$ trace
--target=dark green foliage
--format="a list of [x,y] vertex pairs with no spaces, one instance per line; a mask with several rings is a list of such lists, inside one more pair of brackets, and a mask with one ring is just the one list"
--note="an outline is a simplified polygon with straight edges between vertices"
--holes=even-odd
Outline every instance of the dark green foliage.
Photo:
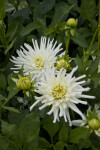
[[[89,53],[89,49],[92,38],[98,26],[99,12],[99,1],[93,0],[0,0],[0,150],[82,150],[100,150],[100,137],[96,136],[94,131],[84,126],[82,127],[74,127],[76,126],[69,127],[61,117],[60,122],[53,123],[53,116],[46,115],[50,108],[48,107],[40,111],[35,106],[32,113],[29,109],[32,103],[35,101],[34,94],[27,98],[24,91],[15,90],[16,84],[12,81],[12,77],[18,77],[18,74],[14,75],[12,69],[10,68],[14,68],[13,64],[10,60],[12,55],[17,57],[16,50],[20,50],[20,46],[24,46],[24,43],[29,43],[32,47],[32,38],[37,39],[39,42],[41,36],[46,36],[54,39],[54,41],[57,40],[57,43],[62,43],[63,51],[65,51],[68,38],[66,27],[66,23],[69,18],[73,18],[78,19],[78,25],[76,29],[72,29],[74,34],[71,36],[68,51],[68,55],[72,60],[70,64],[71,68],[78,66],[78,70],[75,75],[76,77],[81,75],[86,74],[85,80],[88,81],[84,86],[92,88],[87,94],[96,96],[95,100],[91,100],[84,99],[88,102],[88,106],[84,106],[82,107],[79,105],[80,110],[85,114],[87,109],[88,109],[89,104],[93,110],[95,104],[98,103],[100,104],[100,72],[98,72],[98,66],[100,62],[100,48],[98,53],[98,48],[100,44],[98,40],[99,35],[96,36],[92,44],[90,55],[87,62],[86,69],[84,70],[83,66],[86,61],[87,57]],[[72,120],[79,119],[77,115],[72,112],[70,113]],[[19,102],[20,97],[22,98],[22,102]],[[92,59],[94,55],[96,58]],[[89,115],[91,116],[91,112]]]

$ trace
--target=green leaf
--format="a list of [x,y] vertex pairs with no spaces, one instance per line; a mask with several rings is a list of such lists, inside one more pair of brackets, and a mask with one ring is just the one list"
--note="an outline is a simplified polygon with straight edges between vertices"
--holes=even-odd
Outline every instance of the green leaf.
[[67,144],[60,141],[59,142],[58,141],[54,147],[54,150],[64,150],[64,148],[66,145]]
[[0,0],[0,20],[3,20],[5,16],[5,8],[7,0]]
[[38,138],[38,143],[39,147],[44,148],[48,148],[50,145],[50,143],[45,139],[41,137]]
[[35,22],[32,22],[28,24],[20,33],[21,36],[23,36],[27,35],[34,30],[40,28],[41,26],[41,25]]
[[10,150],[8,148],[10,144],[10,140],[6,137],[0,135],[0,150]]
[[90,134],[90,129],[85,127],[79,127],[74,129],[70,132],[69,141],[72,143],[79,143],[80,140],[84,140],[88,139],[88,138]]
[[[96,146],[94,147],[98,149],[96,150],[99,150],[100,148],[100,136],[99,138],[96,134],[95,136],[95,133],[92,133],[90,136],[90,140],[93,146]],[[95,150],[95,149],[94,148],[94,150]]]
[[79,149],[88,148],[92,146],[92,145],[89,139],[85,139],[87,140],[80,140],[79,144],[77,145],[79,145]]
[[9,100],[19,92],[19,90],[15,90],[14,88],[16,87],[12,84],[10,86],[9,85],[7,89],[9,92],[7,100],[8,99]]
[[87,38],[92,34],[90,32],[87,28],[83,27],[85,28],[81,28],[77,29],[77,31],[75,35],[76,36],[74,36],[70,38],[74,41],[73,42],[84,48],[88,48],[89,45],[88,44],[86,40],[86,38]]
[[70,5],[77,5],[78,4],[78,0],[67,0]]
[[5,56],[8,52],[13,46],[16,39],[14,39],[7,47],[7,49],[5,51]]
[[16,108],[12,107],[3,106],[2,108],[7,110],[12,111],[18,113],[20,113]]
[[6,100],[6,98],[0,94],[0,100]]
[[83,18],[88,20],[92,22],[94,18],[96,11],[96,2],[93,0],[81,0],[80,14],[84,17]]
[[5,74],[1,73],[0,74],[0,91],[1,89],[5,90],[6,88],[7,82]]
[[18,130],[18,136],[20,144],[20,145],[24,145],[25,148],[29,150],[33,149],[31,148],[36,148],[38,143],[38,136],[40,127],[40,123],[39,118],[36,114],[37,113],[31,113],[27,115],[22,121]]
[[58,131],[60,127],[60,124],[58,122],[54,123],[53,122],[53,117],[51,116],[47,116],[49,117],[44,118],[42,121],[43,128],[47,131],[51,138],[52,140],[53,137]]
[[15,134],[17,126],[14,124],[10,124],[2,120],[1,119],[2,124],[1,127],[2,135],[9,136],[11,136]]
[[51,26],[55,26],[58,22],[60,22],[63,17],[70,12],[71,8],[73,8],[73,6],[65,5],[60,5],[55,11],[55,13],[52,20]]
[[15,125],[19,126],[21,122],[25,117],[28,113],[29,115],[29,111],[26,109],[25,109],[20,113],[15,113],[11,111],[8,112],[8,115],[9,123],[13,124],[17,124]]
[[91,75],[98,69],[98,65],[100,60],[100,57],[97,57],[91,64],[86,72],[87,75]]
[[33,148],[30,150],[45,150],[47,149],[37,148]]
[[6,38],[5,31],[6,33],[5,29],[5,25],[1,19],[0,26],[0,39],[2,43],[2,45],[5,49],[7,44],[6,42]]
[[59,133],[59,141],[66,142],[68,139],[68,128],[67,124],[64,124],[61,129]]
[[43,0],[42,4],[41,2],[40,10],[41,14],[44,14],[51,10],[55,4],[55,0],[48,0],[48,3],[47,0]]
[[74,60],[76,65],[76,67],[77,65],[80,72],[81,72],[83,64],[82,63],[81,57],[80,59],[78,55]]
[[7,40],[8,44],[15,36],[18,28],[18,23],[11,23],[13,24],[9,24],[7,33],[6,34],[7,39],[8,37],[8,42]]

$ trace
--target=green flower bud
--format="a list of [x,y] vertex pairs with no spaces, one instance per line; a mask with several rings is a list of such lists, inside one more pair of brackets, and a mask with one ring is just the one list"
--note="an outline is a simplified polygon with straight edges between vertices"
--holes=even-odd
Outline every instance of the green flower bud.
[[70,66],[68,62],[64,59],[63,58],[59,60],[58,59],[56,65],[58,70],[62,69],[62,68],[66,69]]
[[28,90],[31,88],[31,82],[29,77],[21,77],[18,79],[16,85],[17,83],[17,88],[21,90],[25,90],[23,91]]
[[88,123],[89,127],[93,129],[94,130],[98,130],[100,127],[100,121],[98,119],[94,118],[88,121]]
[[67,26],[74,28],[76,28],[78,23],[78,20],[73,18],[69,18],[71,19],[68,19],[67,24]]

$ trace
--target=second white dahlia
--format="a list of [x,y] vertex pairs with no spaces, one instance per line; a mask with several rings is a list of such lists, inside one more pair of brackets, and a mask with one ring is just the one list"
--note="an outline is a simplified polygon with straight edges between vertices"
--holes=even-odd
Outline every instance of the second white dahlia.
[[15,70],[17,70],[13,72],[18,72],[22,67],[23,65],[23,69],[24,75],[28,75],[30,73],[32,78],[37,76],[40,77],[44,72],[47,68],[51,68],[53,67],[55,62],[56,62],[57,57],[57,53],[58,53],[62,50],[61,45],[63,44],[58,44],[60,45],[56,46],[57,42],[53,43],[54,39],[51,42],[49,37],[48,39],[45,37],[41,37],[40,46],[38,45],[37,40],[33,40],[32,38],[33,45],[33,49],[29,44],[24,43],[25,48],[21,47],[21,49],[16,51],[18,55],[19,56],[15,57],[13,55],[11,60],[15,65],[15,67],[11,69]]
[[80,81],[80,82],[78,81],[86,76],[84,75],[77,78],[76,77],[72,77],[74,73],[77,69],[77,66],[75,69],[74,67],[70,74],[66,74],[66,70],[63,71],[63,69],[57,72],[56,72],[55,68],[50,69],[52,70],[47,70],[44,74],[44,76],[38,84],[37,87],[38,87],[35,91],[41,95],[41,97],[35,97],[36,99],[36,101],[30,108],[31,111],[35,105],[40,102],[43,104],[39,109],[41,110],[46,107],[51,105],[52,107],[50,111],[48,112],[49,116],[52,112],[54,115],[54,120],[53,122],[55,123],[57,119],[59,122],[59,117],[64,116],[65,122],[69,121],[70,126],[72,125],[70,117],[69,108],[71,109],[80,115],[84,121],[85,118],[81,111],[76,107],[76,104],[80,104],[79,103],[83,104],[87,104],[87,102],[85,101],[80,100],[80,98],[87,98],[92,99],[96,98],[94,96],[90,96],[88,95],[82,94],[82,92],[89,91],[90,88],[84,88],[83,89],[82,84],[86,82],[84,81]]

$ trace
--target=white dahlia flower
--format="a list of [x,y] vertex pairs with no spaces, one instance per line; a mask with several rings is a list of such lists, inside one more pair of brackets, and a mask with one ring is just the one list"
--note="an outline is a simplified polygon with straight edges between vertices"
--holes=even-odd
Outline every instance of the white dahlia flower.
[[59,117],[64,116],[65,122],[69,121],[70,126],[72,125],[69,112],[69,108],[71,109],[80,115],[84,121],[85,118],[81,111],[76,107],[76,104],[80,104],[79,103],[83,104],[87,104],[87,102],[85,101],[80,100],[80,98],[86,98],[93,99],[96,97],[92,96],[86,95],[81,93],[87,91],[91,88],[84,88],[83,89],[82,84],[86,82],[84,81],[80,81],[80,82],[78,81],[86,76],[84,75],[77,78],[76,77],[72,77],[74,73],[77,69],[77,66],[75,69],[74,67],[70,74],[66,74],[66,70],[63,71],[63,69],[57,72],[56,72],[55,68],[50,69],[52,70],[48,70],[44,73],[44,77],[42,77],[40,83],[39,81],[37,86],[38,88],[34,91],[41,95],[41,97],[35,97],[36,99],[36,101],[30,108],[31,111],[35,105],[40,102],[44,105],[39,108],[41,110],[46,107],[51,105],[52,107],[51,109],[47,114],[51,115],[49,114],[53,113],[54,115],[54,120],[53,122],[55,123],[57,119],[59,122]]
[[20,70],[23,65],[23,69],[24,75],[28,75],[30,72],[32,79],[35,75],[35,77],[40,77],[47,68],[51,68],[53,67],[55,62],[56,62],[57,57],[57,53],[58,53],[62,50],[61,45],[63,44],[60,44],[56,47],[57,42],[56,41],[53,45],[54,38],[51,42],[49,37],[47,41],[47,38],[45,37],[41,37],[40,47],[39,44],[38,46],[37,40],[33,40],[32,38],[33,45],[33,48],[28,44],[25,43],[24,45],[26,49],[24,49],[21,45],[21,49],[19,50],[17,50],[18,57],[17,58],[13,56],[12,57],[11,61],[15,64],[15,68],[11,68],[14,70],[18,70],[13,72],[17,73],[19,69]]

